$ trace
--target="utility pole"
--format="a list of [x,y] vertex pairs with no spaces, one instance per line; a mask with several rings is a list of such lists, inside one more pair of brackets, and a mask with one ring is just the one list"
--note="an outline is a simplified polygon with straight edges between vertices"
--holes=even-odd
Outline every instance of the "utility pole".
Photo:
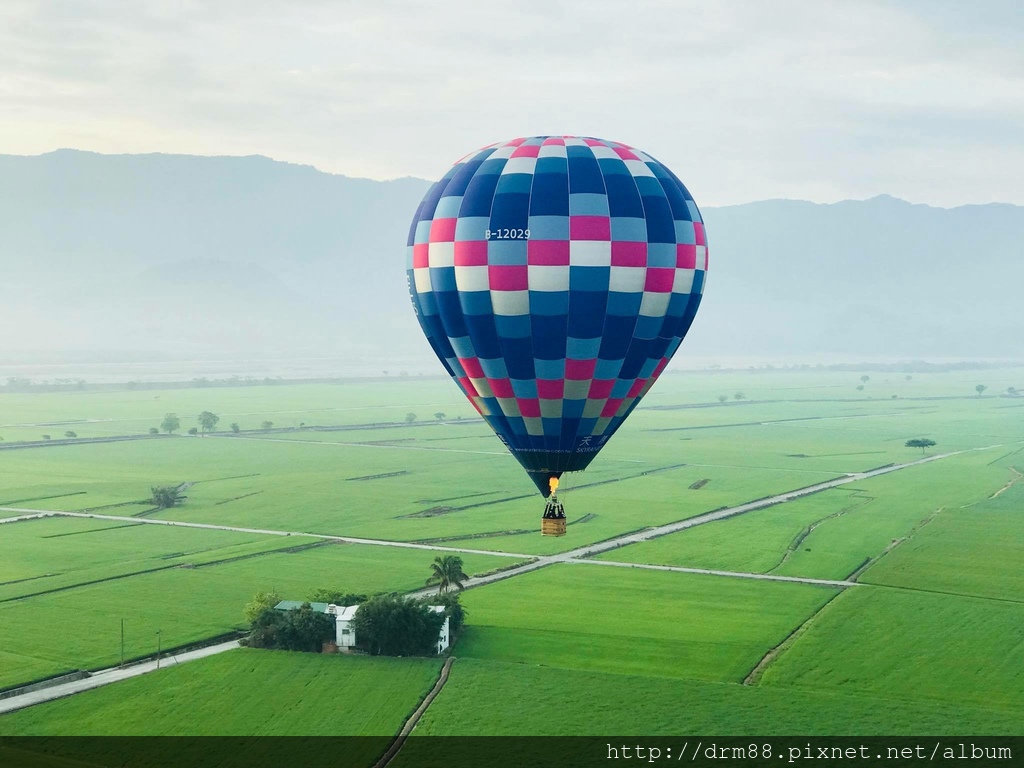
[[120,667],[124,667],[124,620],[122,617],[121,622],[120,649]]
[[157,646],[158,644],[157,653],[157,660],[156,669],[159,670],[160,666],[161,640],[161,631],[159,628],[156,633],[157,637]]

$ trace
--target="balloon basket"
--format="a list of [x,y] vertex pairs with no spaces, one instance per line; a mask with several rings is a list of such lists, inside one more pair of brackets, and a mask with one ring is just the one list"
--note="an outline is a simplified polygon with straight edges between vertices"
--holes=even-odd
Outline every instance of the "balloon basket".
[[564,536],[566,533],[566,521],[564,518],[558,519],[550,519],[542,518],[541,533],[545,536]]
[[545,536],[564,536],[566,533],[566,519],[563,505],[558,501],[557,497],[552,494],[547,501],[541,523],[541,533]]

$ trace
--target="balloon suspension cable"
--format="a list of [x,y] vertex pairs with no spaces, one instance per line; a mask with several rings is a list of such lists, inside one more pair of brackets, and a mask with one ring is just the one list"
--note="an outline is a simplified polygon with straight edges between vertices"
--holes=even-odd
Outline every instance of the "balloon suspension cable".
[[544,507],[544,519],[549,520],[565,520],[565,508],[555,495],[558,489],[558,477],[552,477],[548,482],[548,486],[551,490],[551,494],[548,498],[548,502]]
[[550,495],[548,497],[542,519],[542,534],[547,535],[560,536],[565,534],[566,519],[563,504],[558,500],[556,493],[559,482],[557,477],[550,477],[549,482]]

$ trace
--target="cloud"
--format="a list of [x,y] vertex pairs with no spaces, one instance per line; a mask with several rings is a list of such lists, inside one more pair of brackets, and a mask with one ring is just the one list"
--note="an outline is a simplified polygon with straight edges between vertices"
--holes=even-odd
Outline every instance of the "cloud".
[[703,204],[722,204],[783,195],[823,201],[887,193],[941,205],[997,200],[1024,203],[1024,156],[1018,140],[1024,119],[1024,45],[1012,2],[993,2],[982,15],[949,0],[895,4],[879,2],[640,2],[627,6],[612,0],[412,3],[383,0],[357,2],[77,3],[8,1],[0,12],[0,103],[9,117],[0,126],[0,152],[31,154],[67,146],[106,152],[160,151],[205,154],[262,154],[350,175],[436,177],[469,149],[517,135],[561,132],[605,136],[643,147],[675,169]]

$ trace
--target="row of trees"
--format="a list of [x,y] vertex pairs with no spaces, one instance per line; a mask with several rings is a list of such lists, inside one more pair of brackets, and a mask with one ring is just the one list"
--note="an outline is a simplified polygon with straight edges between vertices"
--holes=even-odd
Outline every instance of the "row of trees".
[[[741,401],[746,399],[746,395],[742,392],[736,392],[733,396],[734,401]],[[729,400],[729,396],[725,394],[722,394],[718,396],[719,403],[723,403]]]
[[[204,434],[215,429],[220,420],[219,416],[209,411],[204,411],[198,415],[197,420],[199,427],[193,427],[188,430],[188,434]],[[164,418],[159,428],[154,427],[149,429],[149,434],[158,434],[162,431],[168,434],[173,434],[181,429],[181,419],[174,413],[167,413]],[[273,421],[266,420],[260,423],[260,429],[266,431],[272,429],[274,425]],[[231,423],[228,428],[234,433],[238,434],[241,430],[239,423]]]

